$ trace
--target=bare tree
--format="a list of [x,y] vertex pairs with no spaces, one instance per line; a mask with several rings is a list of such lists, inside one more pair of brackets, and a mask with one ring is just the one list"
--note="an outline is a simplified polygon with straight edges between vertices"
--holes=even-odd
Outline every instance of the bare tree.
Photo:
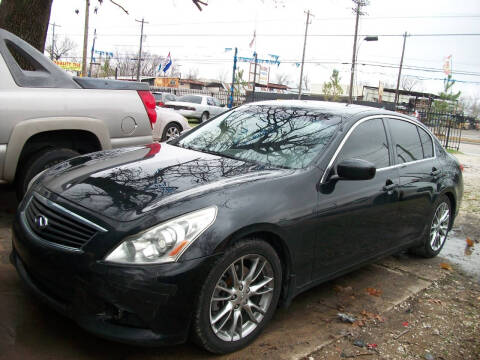
[[[77,44],[73,41],[67,37],[64,37],[62,41],[57,40],[54,42],[53,55],[53,59],[55,60],[59,60],[64,57],[70,56],[73,50],[75,50],[77,46]],[[48,47],[47,45],[46,51],[50,54],[52,54],[52,46],[51,43]]]
[[480,96],[477,92],[477,94],[467,97],[461,97],[460,102],[466,114],[473,117],[478,118],[480,115]]
[[217,75],[217,79],[221,82],[226,82],[227,80],[228,73],[227,71],[223,69],[224,70],[219,70],[218,74]]
[[187,74],[186,78],[191,80],[195,80],[198,79],[199,71],[199,69],[197,68],[190,68]]
[[401,88],[404,90],[409,91],[413,91],[414,88],[421,85],[421,81],[419,79],[409,76],[403,76],[401,80]]
[[307,73],[305,73],[303,77],[303,87],[307,90],[311,89],[310,88],[310,81],[309,74]]
[[277,84],[288,85],[291,81],[291,80],[288,74],[284,73],[277,73],[275,77],[275,80]]

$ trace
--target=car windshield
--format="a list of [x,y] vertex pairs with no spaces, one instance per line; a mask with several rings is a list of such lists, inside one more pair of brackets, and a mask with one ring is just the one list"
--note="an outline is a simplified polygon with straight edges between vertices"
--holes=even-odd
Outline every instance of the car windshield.
[[319,154],[323,151],[335,133],[341,120],[340,116],[336,114],[326,113],[316,109],[295,107],[255,105],[246,105],[221,115],[183,137],[177,142],[178,146],[200,151],[277,167],[292,168],[304,168]]
[[202,97],[198,96],[191,95],[187,95],[178,98],[177,101],[182,102],[188,102],[192,103],[201,104],[202,102]]

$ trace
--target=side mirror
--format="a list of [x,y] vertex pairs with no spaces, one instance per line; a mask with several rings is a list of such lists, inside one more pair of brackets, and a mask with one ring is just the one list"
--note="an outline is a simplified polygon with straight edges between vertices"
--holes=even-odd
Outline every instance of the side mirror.
[[368,180],[374,178],[376,173],[376,169],[374,165],[370,162],[364,160],[358,159],[346,159],[337,164],[337,174],[339,179],[352,180]]

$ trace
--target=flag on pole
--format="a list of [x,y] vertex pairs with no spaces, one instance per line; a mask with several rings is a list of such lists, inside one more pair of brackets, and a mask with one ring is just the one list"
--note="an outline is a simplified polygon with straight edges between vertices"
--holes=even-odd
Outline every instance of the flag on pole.
[[445,75],[449,76],[451,72],[451,68],[450,64],[452,55],[450,55],[444,59],[443,72],[444,70]]
[[249,42],[249,47],[252,48],[252,46],[253,46],[256,39],[256,30],[254,30],[253,37],[250,43]]
[[170,67],[172,64],[171,56],[170,55],[170,51],[169,53],[165,60],[163,67],[163,72],[166,73],[166,72]]

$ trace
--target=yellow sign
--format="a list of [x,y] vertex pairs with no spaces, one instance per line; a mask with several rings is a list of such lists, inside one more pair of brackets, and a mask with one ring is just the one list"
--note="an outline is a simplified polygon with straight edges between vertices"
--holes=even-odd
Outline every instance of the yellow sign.
[[65,70],[76,71],[81,71],[81,63],[72,62],[64,61],[54,60],[54,63],[58,66]]
[[178,88],[179,86],[179,79],[177,78],[171,78],[167,77],[165,78],[155,78],[154,81],[154,86],[157,87],[167,87]]

